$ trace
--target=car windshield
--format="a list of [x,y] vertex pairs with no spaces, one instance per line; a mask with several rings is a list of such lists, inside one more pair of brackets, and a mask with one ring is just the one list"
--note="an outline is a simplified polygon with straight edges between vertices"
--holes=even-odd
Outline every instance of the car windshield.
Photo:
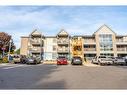
[[67,57],[61,56],[57,58],[62,59],[63,59]]
[[28,60],[33,60],[33,58],[28,58]]
[[115,57],[106,57],[108,58],[115,59]]
[[19,56],[14,56],[14,58],[19,58]]
[[118,59],[124,59],[121,57],[115,57]]
[[99,58],[107,58],[104,56],[99,56]]
[[82,59],[79,57],[74,57],[74,59]]

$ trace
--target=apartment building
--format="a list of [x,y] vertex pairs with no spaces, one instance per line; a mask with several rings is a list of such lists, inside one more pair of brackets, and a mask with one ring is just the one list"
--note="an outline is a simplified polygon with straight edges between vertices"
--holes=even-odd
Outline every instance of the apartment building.
[[70,36],[66,31],[62,29],[56,36],[45,36],[43,35],[39,32],[37,30],[32,32],[28,37],[21,37],[21,50],[20,54],[25,55],[39,56],[43,59],[41,60],[55,60],[60,56],[65,56],[69,59],[70,59],[74,56],[79,56],[83,58],[81,59],[90,59],[94,57],[95,56],[103,55],[110,56],[127,56],[127,35],[118,35],[110,28],[106,25],[102,25],[100,28],[91,35],[78,35]]
[[58,58],[60,56],[64,56],[69,59],[70,59],[70,37],[68,33],[63,29],[57,34],[57,52]]
[[97,31],[93,33],[93,35],[82,36],[84,45],[84,57],[88,58],[92,58],[92,57],[101,55],[110,56],[120,56],[124,57],[122,56],[127,56],[127,36],[122,36],[118,35],[111,29],[106,25],[104,25],[100,27]]
[[35,57],[33,56],[40,57],[42,60],[47,61],[52,61],[56,60],[59,56],[64,56],[69,59],[68,60],[70,59],[70,37],[68,33],[64,30],[63,29],[55,36],[45,36],[41,34],[43,33],[38,32],[40,31],[35,30],[27,37],[25,36],[21,37],[21,49],[20,54],[22,55],[31,56]]
[[29,35],[28,42],[28,56],[39,57],[43,60],[44,54],[44,35],[41,34],[43,33],[38,32],[40,31],[35,30]]
[[43,50],[44,46],[44,37],[41,33],[36,30],[35,30],[31,33],[30,34],[30,35],[26,37],[26,36],[21,37],[21,45],[20,54],[22,55],[31,56],[35,57],[33,56],[40,57],[43,61],[44,50],[43,52],[44,48]]

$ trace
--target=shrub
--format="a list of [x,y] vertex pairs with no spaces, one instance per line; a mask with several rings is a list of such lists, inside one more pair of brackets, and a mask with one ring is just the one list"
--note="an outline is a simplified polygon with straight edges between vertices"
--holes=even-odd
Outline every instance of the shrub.
[[0,60],[0,63],[2,63],[2,60]]
[[4,56],[2,62],[4,63],[8,63],[8,57],[5,56],[5,58]]

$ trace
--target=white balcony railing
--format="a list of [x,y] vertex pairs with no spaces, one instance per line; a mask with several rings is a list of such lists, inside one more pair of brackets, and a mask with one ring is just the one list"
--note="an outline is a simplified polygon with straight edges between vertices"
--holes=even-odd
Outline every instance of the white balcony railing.
[[127,48],[117,48],[117,51],[127,51]]
[[94,40],[84,40],[84,42],[93,43],[97,42]]
[[43,48],[31,48],[30,51],[33,52],[43,52]]
[[127,45],[127,41],[116,41],[116,45]]
[[69,52],[69,48],[58,48],[57,51],[60,52]]
[[84,51],[96,51],[96,48],[84,48]]
[[69,44],[69,40],[64,40],[60,39],[56,41],[58,42],[56,43],[61,44]]

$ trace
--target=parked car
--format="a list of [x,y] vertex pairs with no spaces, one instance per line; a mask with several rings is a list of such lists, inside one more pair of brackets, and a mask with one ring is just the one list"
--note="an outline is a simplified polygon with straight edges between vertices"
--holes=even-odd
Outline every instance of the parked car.
[[81,57],[75,56],[77,57],[73,57],[71,63],[73,65],[82,65],[82,61]]
[[127,56],[124,57],[125,61],[125,62],[127,66]]
[[26,59],[26,64],[37,64],[41,63],[41,62],[40,58],[30,57]]
[[57,58],[57,65],[67,65],[68,63],[67,58],[63,56],[61,56]]
[[19,55],[14,55],[13,60],[14,63],[17,64],[15,63],[20,63],[21,62],[20,57]]
[[115,60],[113,62],[114,65],[126,65],[125,59],[122,57],[115,57]]
[[27,60],[27,57],[25,55],[21,55],[20,58],[21,63],[26,64]]
[[112,65],[113,63],[112,58],[111,57],[101,56],[96,56],[96,57],[92,59],[92,63],[94,64],[105,65]]

